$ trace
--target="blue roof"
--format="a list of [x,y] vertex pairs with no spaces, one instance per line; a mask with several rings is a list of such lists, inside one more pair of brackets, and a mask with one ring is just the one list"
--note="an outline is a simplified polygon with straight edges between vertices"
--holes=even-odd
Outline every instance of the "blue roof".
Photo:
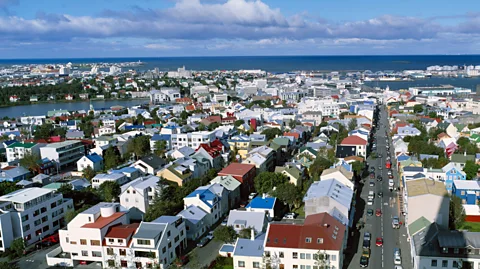
[[265,197],[267,198],[259,197],[255,197],[247,206],[247,208],[251,208],[266,209],[273,209],[276,199],[275,197]]
[[419,167],[405,166],[407,167],[403,167],[403,171],[406,172],[423,172],[424,170],[424,168],[423,167]]
[[171,139],[171,135],[167,134],[154,134],[151,139],[151,141],[170,141]]
[[200,200],[202,200],[205,204],[211,208],[213,207],[212,203],[210,201],[216,202],[217,195],[212,192],[208,189],[196,189],[187,196],[187,198],[192,198],[197,196],[198,193]]
[[403,161],[411,159],[410,158],[410,156],[402,155],[398,157],[398,161]]
[[220,252],[225,252],[229,253],[233,252],[235,247],[234,245],[225,244],[221,247]]
[[8,147],[8,146],[17,142],[16,140],[10,140],[2,142]]
[[133,167],[125,167],[117,170],[113,170],[110,172],[115,173],[132,173],[138,170],[139,169],[137,169]]
[[91,161],[94,163],[98,163],[104,160],[103,159],[103,158],[97,154],[95,153],[85,156]]
[[141,129],[145,129],[145,126],[143,125],[132,125],[130,126],[125,126],[125,130]]

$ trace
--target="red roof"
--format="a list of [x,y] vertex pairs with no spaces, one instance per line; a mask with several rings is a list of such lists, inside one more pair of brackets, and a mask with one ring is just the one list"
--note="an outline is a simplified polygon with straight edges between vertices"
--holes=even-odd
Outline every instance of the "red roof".
[[284,132],[283,136],[289,136],[293,137],[298,140],[300,136],[300,135],[299,133],[291,132]]
[[197,151],[201,148],[208,152],[209,155],[214,158],[220,155],[223,151],[223,144],[217,139],[209,143],[202,143],[197,149]]
[[230,165],[223,169],[217,174],[219,175],[223,175],[242,176],[242,177],[245,175],[251,170],[255,168],[255,165],[251,164],[233,163],[230,164]]
[[115,212],[115,213],[108,217],[103,217],[101,216],[96,219],[95,222],[91,223],[88,223],[82,226],[82,228],[92,228],[101,229],[124,215],[126,213],[120,212]]
[[133,235],[139,226],[139,223],[131,223],[133,224],[122,225],[118,225],[111,227],[105,236],[105,238],[119,238],[126,239]]
[[192,99],[187,97],[182,97],[184,98],[179,98],[175,99],[176,103],[184,103],[188,104],[192,103]]
[[353,135],[351,136],[349,136],[342,140],[341,145],[366,145],[367,143],[367,141],[357,136]]
[[279,223],[271,223],[268,229],[266,247],[281,248],[308,249],[329,250],[341,250],[343,245],[345,230],[345,226],[327,213],[320,213],[307,216],[303,225],[301,224]]
[[228,117],[222,118],[222,122],[225,121],[236,121],[236,117],[232,116],[233,117]]

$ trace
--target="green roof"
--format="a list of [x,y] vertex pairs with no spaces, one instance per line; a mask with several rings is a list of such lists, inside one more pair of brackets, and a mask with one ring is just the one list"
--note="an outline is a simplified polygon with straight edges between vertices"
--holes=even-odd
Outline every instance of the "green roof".
[[307,147],[303,146],[305,147],[301,147],[299,151],[299,153],[303,153],[304,150],[305,152],[305,150],[309,152],[315,156],[317,156],[318,152],[312,148],[311,147]]
[[167,169],[178,177],[183,180],[191,176],[192,174],[189,170],[189,172],[185,174],[181,174],[174,169],[178,166],[179,166],[178,164],[174,164],[170,166]]
[[456,154],[452,154],[451,159],[452,162],[461,163],[466,163],[466,161],[471,160],[471,161],[475,161],[475,156],[473,155]]
[[272,142],[280,146],[287,146],[289,145],[289,141],[291,141],[287,138],[285,137],[278,137],[274,138]]
[[427,227],[432,223],[424,217],[423,216],[413,222],[409,225],[408,226],[409,232],[411,236],[412,236],[423,229]]
[[8,148],[15,148],[19,147],[26,148],[31,148],[35,146],[37,144],[35,143],[28,143],[16,142],[8,146]]
[[65,184],[66,183],[61,183],[55,182],[57,183],[51,183],[43,187],[44,188],[48,189],[55,190],[59,189],[61,186]]
[[286,167],[278,166],[275,168],[275,172],[277,173],[281,173],[281,172],[285,171],[295,178],[297,179],[301,179],[300,170],[299,171],[296,167],[292,167],[288,166]]

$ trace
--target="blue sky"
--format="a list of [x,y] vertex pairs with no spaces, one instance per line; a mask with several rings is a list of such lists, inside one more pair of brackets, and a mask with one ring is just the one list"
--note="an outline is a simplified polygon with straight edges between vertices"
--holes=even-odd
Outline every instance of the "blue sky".
[[0,58],[136,57],[167,56],[218,56],[241,55],[350,55],[427,54],[480,54],[480,1],[414,0],[391,1],[367,0],[210,0],[51,0],[44,1],[31,0],[0,0]]

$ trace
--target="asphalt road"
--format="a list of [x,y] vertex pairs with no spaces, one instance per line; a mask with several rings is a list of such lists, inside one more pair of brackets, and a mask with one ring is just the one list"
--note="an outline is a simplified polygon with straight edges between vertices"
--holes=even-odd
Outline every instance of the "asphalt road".
[[[363,236],[365,232],[369,232],[372,238],[370,247],[371,251],[368,268],[383,269],[391,269],[395,268],[393,257],[394,248],[401,248],[402,264],[403,269],[408,269],[413,267],[411,263],[409,246],[406,241],[405,228],[397,229],[392,229],[392,220],[393,216],[399,216],[398,209],[397,192],[389,190],[388,170],[385,166],[387,156],[391,156],[394,163],[393,148],[390,137],[386,136],[386,128],[388,125],[386,109],[382,107],[379,114],[380,115],[379,126],[375,135],[377,147],[377,151],[375,151],[383,157],[374,159],[368,158],[369,167],[375,167],[375,179],[367,178],[364,185],[360,196],[365,204],[365,209],[363,213],[362,219],[365,223],[364,227],[361,231],[357,250],[348,268],[360,268],[360,258],[362,254]],[[367,205],[368,191],[375,191],[375,197],[373,205]],[[398,174],[396,167],[392,167],[392,171],[394,178],[395,188],[398,188]],[[377,237],[383,237],[383,247],[377,247],[375,243]],[[375,212],[373,216],[367,216],[367,209],[371,209]],[[381,209],[382,214],[379,218],[375,214],[376,209]],[[374,182],[376,186],[370,187],[368,182]],[[382,178],[382,182],[376,179],[379,174]],[[378,197],[379,192],[383,192],[383,197]],[[386,148],[388,143],[390,148],[390,154]]]

